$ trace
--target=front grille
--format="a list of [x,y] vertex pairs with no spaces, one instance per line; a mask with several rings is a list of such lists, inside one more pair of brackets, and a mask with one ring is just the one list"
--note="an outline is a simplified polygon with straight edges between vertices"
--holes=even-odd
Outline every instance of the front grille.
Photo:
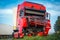
[[28,17],[28,21],[30,24],[35,23],[36,25],[38,24],[41,25],[39,24],[44,25],[44,20],[46,20],[40,17],[33,16],[29,17],[28,15],[27,19]]

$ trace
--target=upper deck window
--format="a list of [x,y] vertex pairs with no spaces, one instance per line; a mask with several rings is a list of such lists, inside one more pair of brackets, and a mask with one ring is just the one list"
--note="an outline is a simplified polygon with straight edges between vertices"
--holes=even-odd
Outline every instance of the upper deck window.
[[25,13],[27,13],[26,16],[27,14],[34,15],[44,15],[45,13],[45,11],[33,9],[28,9],[30,8],[26,9],[25,7]]

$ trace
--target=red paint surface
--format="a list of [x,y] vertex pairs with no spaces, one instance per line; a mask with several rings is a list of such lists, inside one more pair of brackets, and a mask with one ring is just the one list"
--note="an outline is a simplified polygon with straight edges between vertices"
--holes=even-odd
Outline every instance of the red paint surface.
[[[18,5],[17,14],[17,20],[16,18],[17,22],[16,20],[17,25],[20,35],[22,35],[21,38],[23,36],[22,32],[24,31],[22,31],[24,27],[25,28],[28,26],[27,19],[23,17],[23,18],[20,17],[19,14],[20,16],[20,11],[21,9],[24,10],[24,7],[32,8],[32,5],[34,9],[39,10],[46,10],[45,6],[44,6],[41,4],[37,4],[25,2],[23,3],[20,5],[21,4]],[[51,25],[50,24],[50,20],[48,20],[45,26],[47,26],[45,28],[45,32],[44,30],[45,35],[47,35],[49,31]],[[41,36],[43,35],[43,32],[39,32],[38,35]],[[29,22],[33,25],[34,25],[34,22]],[[43,24],[38,24],[41,25]]]

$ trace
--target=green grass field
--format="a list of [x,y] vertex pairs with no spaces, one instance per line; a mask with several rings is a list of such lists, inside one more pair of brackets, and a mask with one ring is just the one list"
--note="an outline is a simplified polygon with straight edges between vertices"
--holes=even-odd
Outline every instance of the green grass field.
[[1,40],[60,40],[60,33],[59,35],[53,34],[54,35],[42,36],[43,37],[38,36],[34,36],[30,37],[26,36],[24,38],[16,39],[12,38],[6,39],[0,39]]
[[30,37],[26,36],[24,38],[20,39],[13,39],[16,40],[60,40],[60,34],[53,34],[51,35],[45,36],[39,37],[41,36],[34,36]]

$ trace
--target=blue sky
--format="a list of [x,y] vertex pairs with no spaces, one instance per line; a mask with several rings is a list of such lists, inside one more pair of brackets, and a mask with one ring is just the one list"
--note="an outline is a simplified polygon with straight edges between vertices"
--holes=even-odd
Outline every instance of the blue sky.
[[[22,3],[23,1],[24,3],[24,0],[0,0],[0,23],[4,24],[13,25],[13,17],[12,19],[13,15],[12,16],[13,13],[13,8],[17,8],[17,5]],[[26,0],[26,1],[35,2],[40,4],[44,4],[42,5],[46,6],[47,13],[48,11],[51,15],[51,20],[50,18],[51,22],[51,27],[52,27],[50,31],[52,34],[54,31],[53,27],[55,22],[56,21],[58,16],[60,16],[60,0]]]

